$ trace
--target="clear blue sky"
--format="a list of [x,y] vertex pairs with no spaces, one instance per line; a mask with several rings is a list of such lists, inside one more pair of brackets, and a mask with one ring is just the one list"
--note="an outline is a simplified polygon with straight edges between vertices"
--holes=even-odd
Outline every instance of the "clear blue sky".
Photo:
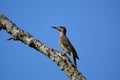
[[[53,29],[50,27],[60,25],[66,26],[67,30],[67,35],[74,46],[80,58],[79,62],[77,59],[78,68],[88,80],[120,80],[120,25],[120,0],[65,0],[18,0],[12,0],[10,1],[6,0],[2,0],[0,3],[0,13],[4,14],[5,15],[11,20],[19,27],[24,30],[30,33],[35,37],[50,47],[51,47],[57,50],[61,51],[61,49],[58,44],[57,40],[58,40],[59,33]],[[7,41],[5,40],[9,38],[9,34],[4,31],[0,31],[0,80],[69,80],[69,79],[65,74],[63,71],[61,71],[59,67],[47,57],[44,55],[22,43],[19,41]]]

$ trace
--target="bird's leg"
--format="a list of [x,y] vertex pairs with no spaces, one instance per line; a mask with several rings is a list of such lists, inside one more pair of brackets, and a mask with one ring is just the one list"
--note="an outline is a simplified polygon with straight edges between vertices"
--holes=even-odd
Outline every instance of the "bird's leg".
[[61,51],[64,53],[62,54],[67,54],[65,55],[69,56],[69,52],[70,51],[66,50]]

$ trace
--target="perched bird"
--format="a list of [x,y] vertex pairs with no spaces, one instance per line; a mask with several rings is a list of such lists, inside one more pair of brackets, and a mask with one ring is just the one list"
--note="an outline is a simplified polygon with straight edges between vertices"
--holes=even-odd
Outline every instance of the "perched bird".
[[71,56],[73,56],[74,65],[77,67],[76,62],[76,58],[79,59],[79,58],[76,51],[69,40],[66,35],[66,28],[62,26],[57,26],[59,27],[53,27],[51,28],[57,29],[60,33],[59,41],[58,41],[60,46],[63,50],[63,52],[64,50],[66,54],[67,53]]

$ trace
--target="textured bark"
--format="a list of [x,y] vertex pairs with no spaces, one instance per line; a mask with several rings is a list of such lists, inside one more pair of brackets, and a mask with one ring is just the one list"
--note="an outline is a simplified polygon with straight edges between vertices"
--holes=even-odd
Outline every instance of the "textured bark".
[[31,47],[35,49],[48,57],[54,61],[61,69],[62,70],[65,72],[68,77],[72,80],[86,80],[84,76],[83,76],[81,72],[79,72],[77,68],[73,65],[71,61],[66,55],[67,54],[62,54],[62,52],[60,52],[49,47],[44,44],[38,40],[36,39],[31,35],[27,32],[26,32],[23,30],[22,30],[19,28],[11,21],[5,16],[1,14],[0,15],[0,30],[2,30],[2,29],[9,33],[11,37],[8,39],[6,40],[10,40],[12,39],[16,41],[16,40],[20,41],[25,44],[26,44]]

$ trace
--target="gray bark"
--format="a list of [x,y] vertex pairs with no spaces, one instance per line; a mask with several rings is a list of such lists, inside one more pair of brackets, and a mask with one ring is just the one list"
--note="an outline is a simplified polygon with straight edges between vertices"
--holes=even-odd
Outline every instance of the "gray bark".
[[68,77],[72,80],[86,80],[86,79],[78,69],[73,65],[71,61],[66,55],[67,54],[62,54],[62,52],[60,52],[51,48],[47,46],[43,43],[40,41],[36,39],[31,35],[27,32],[26,32],[23,30],[22,30],[19,28],[11,21],[5,16],[1,14],[0,15],[0,30],[6,30],[6,32],[10,34],[11,37],[8,39],[6,40],[10,40],[12,39],[16,41],[16,40],[20,41],[25,44],[35,49],[41,53],[45,55],[51,59],[59,66],[61,70],[65,72]]

